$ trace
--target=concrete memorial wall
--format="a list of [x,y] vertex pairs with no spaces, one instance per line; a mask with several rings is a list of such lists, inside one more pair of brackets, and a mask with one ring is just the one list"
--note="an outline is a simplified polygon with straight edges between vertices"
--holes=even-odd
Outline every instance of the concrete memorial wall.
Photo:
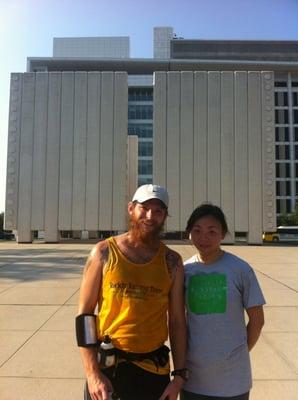
[[246,233],[248,243],[262,243],[262,231],[274,231],[276,222],[275,195],[275,144],[274,121],[274,77],[272,72],[210,72],[204,71],[188,72],[156,72],[154,78],[154,160],[153,167],[154,183],[167,186],[170,198],[169,218],[165,229],[169,231],[184,231],[187,219],[194,208],[203,202],[208,201],[221,206],[227,218],[229,229],[228,242],[234,242],[236,232]]
[[9,121],[5,225],[7,229],[17,229],[18,242],[31,242],[34,229],[44,231],[46,242],[55,242],[59,240],[59,230],[121,230],[126,228],[126,209],[127,195],[126,191],[127,169],[127,105],[128,99],[127,76],[126,72],[38,72],[36,73],[12,73],[11,78],[11,87]]

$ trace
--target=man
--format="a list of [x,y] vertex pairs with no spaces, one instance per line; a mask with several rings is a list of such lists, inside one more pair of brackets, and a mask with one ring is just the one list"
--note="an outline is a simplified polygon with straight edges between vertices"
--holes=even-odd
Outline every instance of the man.
[[[113,392],[112,398],[119,398],[123,400],[176,400],[182,386],[187,377],[187,371],[184,367],[186,348],[186,330],[184,306],[183,269],[181,258],[178,254],[164,245],[160,240],[160,233],[168,214],[168,194],[165,188],[152,184],[139,187],[128,207],[130,223],[128,232],[100,242],[92,250],[85,267],[80,293],[79,310],[77,321],[77,335],[87,380],[85,399],[100,400],[108,400]],[[104,368],[99,365],[98,356],[97,338],[102,341],[108,337],[115,349],[115,353],[110,350],[106,354],[110,361],[115,359],[115,365]],[[92,328],[90,333],[90,318],[98,304],[98,313],[96,324],[97,337],[92,344],[86,338],[92,336]],[[169,334],[174,368],[172,381],[169,376],[168,350],[164,343]],[[84,329],[89,331],[81,338]],[[102,353],[101,360],[106,356]]]

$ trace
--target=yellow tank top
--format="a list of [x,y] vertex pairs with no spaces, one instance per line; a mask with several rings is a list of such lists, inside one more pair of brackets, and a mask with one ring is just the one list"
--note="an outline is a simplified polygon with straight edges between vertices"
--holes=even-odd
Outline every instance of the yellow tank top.
[[[165,258],[165,246],[161,243],[159,250],[150,262],[143,264],[135,264],[131,262],[122,254],[113,238],[108,238],[109,256],[104,269],[102,288],[99,300],[98,329],[100,339],[109,334],[115,347],[128,352],[143,353],[151,352],[164,344],[168,337],[167,314],[171,281],[168,271]],[[153,363],[145,361],[135,363],[147,370],[161,374],[168,373],[168,366],[157,371]]]

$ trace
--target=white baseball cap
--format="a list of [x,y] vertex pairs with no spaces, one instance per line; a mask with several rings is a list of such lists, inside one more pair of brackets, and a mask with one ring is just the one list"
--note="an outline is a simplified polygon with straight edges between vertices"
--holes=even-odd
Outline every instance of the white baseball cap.
[[137,201],[138,203],[142,203],[148,200],[153,199],[159,199],[167,208],[169,203],[169,198],[167,190],[163,187],[156,185],[149,184],[145,184],[145,185],[140,186],[136,191],[133,197],[132,202]]

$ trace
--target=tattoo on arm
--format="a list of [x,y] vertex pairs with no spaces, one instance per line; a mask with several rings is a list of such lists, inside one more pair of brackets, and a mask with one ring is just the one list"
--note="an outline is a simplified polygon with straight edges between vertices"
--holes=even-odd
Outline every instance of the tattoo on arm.
[[[98,257],[97,252],[98,251],[95,247],[91,252],[86,262],[84,269],[84,275],[86,274],[95,257]],[[105,265],[108,259],[109,254],[109,250],[108,246],[107,246],[100,250],[99,259],[103,266]]]
[[166,253],[166,261],[169,274],[170,275],[173,280],[179,267],[180,261],[180,256],[176,253],[173,252],[169,250],[167,250]]
[[105,267],[108,260],[109,254],[109,248],[107,245],[102,251],[100,255],[100,259],[103,267],[103,272],[105,269]]

